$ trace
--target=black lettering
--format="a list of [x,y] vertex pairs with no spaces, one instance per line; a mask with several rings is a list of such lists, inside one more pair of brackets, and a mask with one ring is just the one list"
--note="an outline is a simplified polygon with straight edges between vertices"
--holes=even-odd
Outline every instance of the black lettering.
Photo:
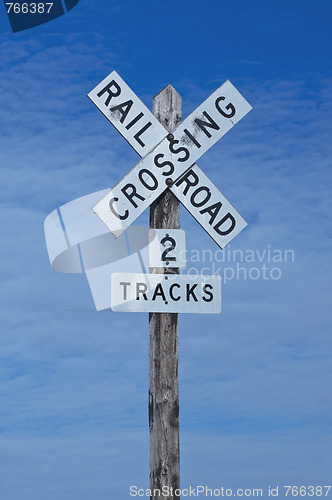
[[203,293],[207,294],[209,296],[207,297],[204,296],[202,297],[203,301],[207,302],[211,302],[213,299],[213,293],[207,290],[213,290],[213,286],[210,284],[205,284],[203,287]]
[[[221,219],[214,227],[214,228],[218,234],[222,235],[226,235],[230,233],[234,228],[236,224],[234,217],[229,213],[227,213],[226,216]],[[219,230],[220,226],[228,219],[232,220],[231,221],[231,225],[227,230],[223,231]]]
[[116,197],[114,198],[112,198],[109,202],[109,207],[112,212],[115,216],[121,220],[128,218],[129,212],[130,211],[126,210],[124,215],[121,215],[116,212],[113,205],[115,204],[113,203],[118,201],[118,198]]
[[190,297],[191,295],[196,303],[198,300],[194,293],[194,289],[197,287],[197,283],[191,286],[190,288],[190,284],[187,283],[186,288],[186,300],[189,301],[190,301]]
[[230,113],[227,114],[226,112],[221,109],[219,104],[220,102],[225,100],[225,97],[222,96],[222,97],[217,98],[215,102],[215,106],[219,113],[223,116],[227,118],[232,118],[235,114],[236,110],[233,104],[229,103],[225,108],[226,110],[230,110]]
[[[143,169],[139,171],[138,177],[141,182],[145,188],[152,191],[156,189],[158,186],[158,181],[154,175],[148,170],[147,169]],[[152,180],[154,183],[152,186],[147,183],[146,178],[144,181],[143,176],[144,173],[148,175]]]
[[139,300],[139,295],[142,294],[144,299],[144,300],[148,300],[147,295],[146,297],[146,292],[148,288],[146,284],[146,283],[142,282],[144,283],[136,283],[136,300]]
[[166,301],[166,299],[161,283],[158,283],[156,287],[153,295],[152,300],[153,301],[155,300],[157,296],[161,296],[164,301]]
[[174,256],[169,256],[168,254],[173,250],[176,248],[176,242],[173,238],[168,235],[166,236],[160,240],[160,242],[164,247],[166,242],[170,242],[171,244],[171,246],[170,246],[164,250],[161,256],[161,261],[169,263],[169,261],[176,261],[176,257]]
[[200,211],[201,214],[208,213],[209,213],[211,217],[209,221],[209,224],[212,225],[214,221],[222,206],[222,202],[218,202],[205,208]]
[[199,148],[201,147],[201,145],[191,133],[186,129],[184,129],[184,132],[195,145]]
[[175,150],[174,145],[179,143],[179,140],[175,140],[175,139],[170,142],[169,143],[169,149],[173,154],[177,154],[183,152],[185,153],[183,157],[176,159],[180,162],[183,162],[189,159],[190,155],[189,151],[188,149],[184,147],[180,147],[176,149]]
[[174,297],[173,292],[173,288],[175,287],[180,288],[181,286],[181,285],[177,283],[173,283],[170,287],[169,290],[169,294],[171,298],[173,301],[177,301],[180,300],[181,297],[180,296]]
[[[200,207],[204,205],[211,197],[211,193],[209,188],[205,186],[202,186],[198,188],[192,193],[190,200],[191,204],[195,207]],[[195,199],[196,195],[200,193],[200,192],[204,191],[206,192],[206,196],[202,201],[196,202]]]
[[145,145],[141,139],[139,137],[153,124],[150,122],[148,122],[141,130],[134,135],[134,137],[137,141],[142,147],[145,147]]
[[174,171],[174,167],[173,163],[169,161],[165,161],[161,163],[158,162],[159,159],[164,157],[164,153],[160,153],[156,155],[154,159],[154,164],[159,168],[161,168],[167,165],[168,166],[171,168],[167,171],[162,173],[163,176],[168,176],[172,175]]
[[215,130],[219,130],[220,128],[217,124],[210,116],[207,112],[204,111],[203,114],[209,121],[210,122],[206,122],[200,119],[196,118],[194,121],[201,130],[206,134],[208,138],[212,137],[211,133],[205,127],[209,127]]
[[[99,97],[101,97],[106,91],[108,94],[108,96],[105,102],[105,105],[108,106],[113,96],[114,97],[118,97],[121,93],[121,87],[114,81],[116,80],[113,80],[103,88],[97,95]],[[111,91],[112,86],[113,88],[114,86],[116,90],[115,92]]]
[[133,104],[133,101],[131,100],[125,102],[115,106],[111,108],[110,109],[111,112],[119,111],[122,116],[121,115],[120,123],[123,123],[127,115]]
[[123,289],[123,300],[127,300],[127,286],[130,286],[130,282],[120,282],[120,286],[121,284],[124,288]]
[[[186,185],[183,192],[183,195],[187,195],[189,188],[197,185],[199,181],[199,179],[192,169],[190,169],[186,174],[177,181],[175,185],[180,186],[185,181]],[[191,176],[193,180],[191,182],[190,180],[190,176]]]
[[125,127],[126,129],[127,130],[128,130],[137,122],[145,115],[141,112]]
[[[135,197],[136,197],[144,202],[145,198],[137,193],[136,188],[133,184],[129,183],[130,184],[126,184],[121,190],[122,192],[135,208],[139,207],[138,206],[137,203],[132,199]],[[127,190],[128,188],[132,190],[131,193],[127,193]]]

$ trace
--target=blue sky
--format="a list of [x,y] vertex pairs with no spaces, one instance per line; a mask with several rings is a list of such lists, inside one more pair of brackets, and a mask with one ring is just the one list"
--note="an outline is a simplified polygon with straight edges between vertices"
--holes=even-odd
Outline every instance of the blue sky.
[[[180,226],[185,229],[192,273],[206,267],[225,276],[238,264],[247,271],[223,284],[223,312],[219,315],[180,315],[180,415],[182,487],[199,484],[211,487],[249,488],[291,484],[331,484],[331,140],[332,82],[331,59],[331,4],[327,1],[166,1],[121,2],[81,0],[71,12],[50,23],[13,35],[2,3],[0,7],[1,212],[2,224],[1,248],[0,421],[0,486],[2,500],[55,500],[129,498],[130,484],[148,488],[148,321],[147,314],[96,312],[85,275],[55,273],[50,267],[43,232],[43,220],[54,209],[81,196],[113,186],[139,160],[137,155],[85,95],[115,69],[150,109],[153,96],[169,83],[182,95],[184,118],[228,78],[252,105],[254,109],[198,161],[200,167],[245,218],[249,226],[226,248],[267,253],[253,262],[223,262],[216,245],[183,209]],[[248,278],[249,269],[263,266],[280,269],[280,279]],[[267,250],[294,251],[294,261],[268,262]],[[136,223],[148,224],[147,212]]]

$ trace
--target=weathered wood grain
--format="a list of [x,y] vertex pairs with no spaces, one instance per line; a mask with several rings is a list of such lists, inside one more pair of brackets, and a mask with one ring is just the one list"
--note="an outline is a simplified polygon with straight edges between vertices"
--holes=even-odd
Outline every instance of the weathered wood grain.
[[[180,488],[180,456],[179,433],[179,402],[178,369],[179,358],[178,347],[178,314],[172,313],[149,313],[149,418],[150,440],[150,487],[152,491],[166,486],[174,490]],[[170,84],[153,98],[153,113],[166,129],[171,133],[181,120],[181,111],[182,105],[180,96]],[[178,229],[180,225],[180,209],[179,202],[168,188],[151,206],[150,213],[150,227],[160,229]],[[166,496],[152,495],[151,500],[163,499],[172,500],[179,499],[179,496],[171,495]],[[160,273],[179,272],[175,269],[152,268],[149,272]]]

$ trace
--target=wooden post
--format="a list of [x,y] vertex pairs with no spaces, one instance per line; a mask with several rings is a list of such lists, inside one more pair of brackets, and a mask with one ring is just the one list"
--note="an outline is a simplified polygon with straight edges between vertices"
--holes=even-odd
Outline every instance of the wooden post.
[[[168,487],[170,494],[166,496],[152,495],[150,500],[158,500],[162,499],[173,500],[181,498],[174,495],[174,490],[180,489],[180,456],[179,433],[179,401],[178,368],[179,357],[178,350],[178,313],[149,313],[149,419],[150,441],[150,490],[162,490],[163,486]],[[181,121],[182,104],[180,96],[170,84],[153,98],[153,113],[170,134]],[[178,229],[180,225],[180,209],[179,202],[168,188],[150,207],[150,228],[163,229]],[[149,272],[160,273],[179,272],[178,269],[167,269],[152,268]]]

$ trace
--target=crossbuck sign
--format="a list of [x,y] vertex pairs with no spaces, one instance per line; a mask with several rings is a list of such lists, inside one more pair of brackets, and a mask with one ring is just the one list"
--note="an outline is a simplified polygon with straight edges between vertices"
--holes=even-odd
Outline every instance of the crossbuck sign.
[[142,158],[112,190],[92,208],[116,237],[120,236],[145,209],[168,188],[172,191],[179,200],[222,249],[248,224],[195,163],[202,155],[252,109],[249,104],[229,81],[225,82],[170,134],[165,129],[114,70],[110,75],[87,95]]

